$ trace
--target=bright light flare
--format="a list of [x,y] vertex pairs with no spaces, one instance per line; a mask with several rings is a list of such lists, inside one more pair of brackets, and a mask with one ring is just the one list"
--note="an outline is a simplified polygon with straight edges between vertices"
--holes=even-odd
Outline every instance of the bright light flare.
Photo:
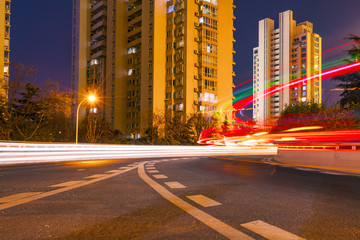
[[96,99],[97,98],[93,95],[90,95],[88,98],[88,99],[90,102],[94,102]]

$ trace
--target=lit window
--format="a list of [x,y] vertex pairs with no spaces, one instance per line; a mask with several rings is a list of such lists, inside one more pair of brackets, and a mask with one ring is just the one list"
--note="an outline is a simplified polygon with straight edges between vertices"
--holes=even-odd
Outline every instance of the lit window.
[[170,13],[176,10],[174,10],[174,5],[172,5],[167,8],[167,13]]

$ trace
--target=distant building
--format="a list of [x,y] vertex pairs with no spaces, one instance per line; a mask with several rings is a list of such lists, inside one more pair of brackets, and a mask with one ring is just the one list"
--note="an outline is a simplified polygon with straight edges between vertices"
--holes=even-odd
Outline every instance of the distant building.
[[81,101],[88,93],[94,92],[101,97],[101,104],[89,109],[80,111],[82,116],[89,112],[96,112],[103,115],[110,122],[113,129],[118,129],[125,133],[135,133],[139,129],[153,124],[150,116],[155,113],[161,116],[179,116],[184,120],[188,114],[200,111],[202,112],[213,111],[220,102],[232,100],[233,75],[233,32],[234,10],[233,0],[194,0],[190,1],[178,0],[73,0],[73,32],[72,85],[77,101]]
[[0,1],[0,70],[1,68],[0,75],[0,97],[4,97],[6,98],[8,94],[9,71],[10,43],[10,5],[11,1],[10,0],[6,0],[4,1]]
[[313,24],[307,21],[298,24],[293,19],[293,11],[287,11],[279,14],[279,29],[274,29],[274,20],[267,18],[259,22],[259,46],[253,49],[253,94],[254,98],[253,109],[253,118],[258,122],[262,122],[269,118],[279,116],[286,105],[302,102],[306,103],[312,101],[317,103],[321,103],[321,76],[304,82],[292,88],[286,87],[282,91],[266,97],[261,97],[267,88],[288,83],[294,80],[309,77],[321,73],[322,58],[321,37],[317,34],[313,32]]

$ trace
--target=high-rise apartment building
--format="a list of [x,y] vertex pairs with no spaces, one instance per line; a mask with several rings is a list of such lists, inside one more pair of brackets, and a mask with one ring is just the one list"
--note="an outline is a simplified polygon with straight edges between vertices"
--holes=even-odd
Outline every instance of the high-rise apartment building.
[[[279,14],[279,28],[275,29],[274,24],[274,20],[267,18],[259,22],[259,46],[253,49],[253,94],[254,98],[253,107],[253,118],[258,122],[262,122],[270,118],[279,116],[286,105],[302,102],[306,103],[310,102],[321,103],[321,76],[311,79],[290,87],[286,84],[299,79],[304,79],[321,73],[322,56],[321,55],[321,37],[317,34],[313,32],[313,24],[307,21],[297,24],[293,17],[293,12],[290,10]],[[269,87],[278,86],[285,86],[280,92],[264,97],[263,95]]]
[[[176,116],[185,119],[188,114],[200,111],[204,112],[212,111],[223,101],[231,101],[232,97],[233,59],[233,19],[233,0],[161,0],[73,0],[73,52],[72,87],[77,95],[77,101],[82,100],[87,94],[95,91],[102,103],[85,111],[90,112],[97,112],[104,115],[111,124],[113,129],[118,129],[125,133],[133,133],[152,124],[151,114],[170,117]],[[83,109],[82,116],[86,113]]]
[[9,78],[9,67],[10,45],[10,5],[11,1],[10,0],[0,1],[0,70],[1,68],[0,75],[0,97],[4,97],[6,98],[8,93],[7,93]]

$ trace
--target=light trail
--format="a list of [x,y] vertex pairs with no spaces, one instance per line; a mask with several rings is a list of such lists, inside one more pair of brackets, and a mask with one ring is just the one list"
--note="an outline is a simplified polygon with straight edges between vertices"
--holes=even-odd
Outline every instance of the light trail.
[[[249,105],[255,101],[273,94],[278,92],[284,89],[285,88],[289,88],[291,89],[295,87],[299,84],[313,79],[321,77],[323,80],[326,79],[331,78],[342,75],[347,74],[354,72],[360,71],[360,62],[354,62],[356,63],[352,63],[348,64],[325,71],[319,74],[313,75],[313,76],[300,79],[287,83],[288,84],[277,85],[267,89],[265,93],[256,98],[254,98],[250,96],[238,102],[234,103],[234,107],[237,109],[242,109]],[[242,121],[241,120],[239,119],[241,123]]]
[[358,41],[354,41],[340,46],[330,49],[327,50],[322,52],[322,53],[326,53],[340,48],[354,44],[358,42],[360,42],[360,40],[356,40]]
[[69,144],[37,144],[15,143],[0,143],[0,164],[38,163],[49,162],[61,162],[68,161],[91,160],[114,159],[154,158],[192,156],[214,156],[237,155],[267,155],[276,154],[277,149],[273,147],[267,148],[260,152],[259,150],[246,147],[238,147],[234,148],[207,146],[144,146],[122,145],[102,145],[98,144],[90,145],[85,144],[81,145]]
[[[323,64],[322,67],[323,70],[334,68],[335,66],[339,66],[340,64],[344,63],[344,59],[337,60]],[[249,120],[251,119],[242,113],[244,108],[238,108],[240,107],[234,109],[236,109],[233,114],[234,118],[237,122],[242,122],[244,125],[246,121],[241,120],[236,116],[236,112],[239,111],[240,115],[245,118]],[[354,44],[360,42],[360,39],[356,41],[350,42],[334,48],[323,51],[322,53],[325,53],[338,49]],[[245,97],[252,97],[252,91],[251,93],[247,92],[247,94],[243,93],[241,95],[237,96],[236,92],[235,95],[234,93],[235,97],[234,105],[236,105],[240,98],[247,99],[249,99]],[[243,85],[244,84],[249,82],[253,80],[254,79],[250,79],[238,85],[235,89]],[[295,62],[288,65],[290,66],[298,63],[299,62]],[[269,73],[275,71],[279,70],[281,68],[279,68],[269,72]],[[224,109],[223,107],[223,111],[228,112]],[[303,60],[307,58],[302,59]],[[249,124],[252,125],[254,124]]]

